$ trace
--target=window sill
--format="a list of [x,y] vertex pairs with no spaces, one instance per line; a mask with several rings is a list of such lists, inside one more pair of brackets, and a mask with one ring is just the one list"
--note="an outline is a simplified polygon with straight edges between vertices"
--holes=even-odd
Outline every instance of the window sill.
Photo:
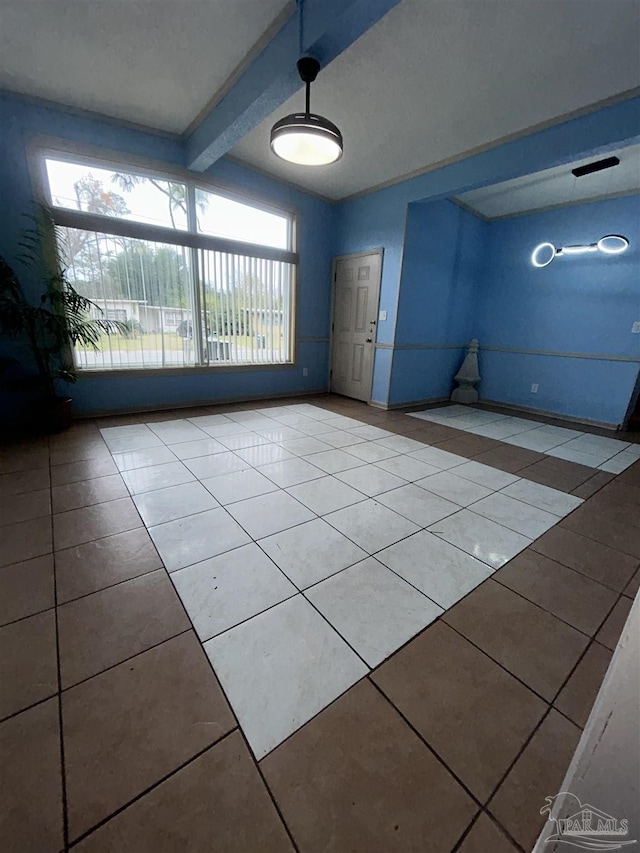
[[235,365],[226,365],[208,366],[202,365],[190,367],[160,367],[138,368],[92,369],[77,369],[78,380],[88,379],[125,378],[148,378],[160,376],[197,375],[211,375],[217,373],[226,373],[282,370],[291,370],[296,368],[294,361],[284,363],[258,363]]

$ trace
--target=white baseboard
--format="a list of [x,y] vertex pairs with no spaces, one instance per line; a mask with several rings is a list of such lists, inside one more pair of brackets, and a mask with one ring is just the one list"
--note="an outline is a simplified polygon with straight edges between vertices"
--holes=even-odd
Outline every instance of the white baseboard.
[[573,423],[594,426],[615,431],[619,429],[621,425],[613,423],[584,418],[580,418],[551,411],[543,410],[530,407],[516,405],[499,401],[486,399],[480,399],[479,405],[497,406],[512,411],[539,415]]

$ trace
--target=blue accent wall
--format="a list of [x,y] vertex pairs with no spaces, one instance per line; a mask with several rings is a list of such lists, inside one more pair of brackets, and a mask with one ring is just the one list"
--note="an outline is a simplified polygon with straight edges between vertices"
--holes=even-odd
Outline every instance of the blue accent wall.
[[[297,289],[297,358],[294,367],[186,374],[169,376],[148,373],[141,377],[84,377],[72,389],[75,410],[79,412],[160,406],[222,399],[294,393],[326,389],[328,380],[329,336],[331,292],[331,263],[334,252],[334,230],[335,206],[274,179],[268,178],[223,158],[207,171],[207,175],[224,181],[240,192],[246,190],[272,204],[285,206],[296,211],[299,263]],[[35,134],[120,152],[125,163],[128,155],[143,157],[172,166],[184,167],[184,146],[177,139],[138,130],[105,120],[35,103],[12,94],[0,93],[0,252],[24,276],[16,257],[21,233],[26,224],[23,213],[33,213],[34,201],[25,145]],[[3,352],[7,353],[7,343],[2,343]],[[32,283],[35,296],[38,283]],[[309,375],[302,376],[305,366]]]
[[[478,335],[482,347],[502,347],[512,351],[482,350],[480,360],[482,379],[480,389],[482,398],[620,425],[633,392],[640,364],[640,335],[631,333],[632,322],[640,320],[640,196],[636,195],[573,206],[492,222],[488,227],[484,275],[478,309]],[[617,256],[595,253],[558,257],[546,268],[535,268],[531,262],[532,249],[544,241],[559,246],[593,243],[606,234],[623,234],[631,241],[627,251]],[[553,352],[553,356],[528,353],[523,350]],[[539,385],[538,394],[531,394],[532,382]],[[575,359],[564,354],[586,356]]]
[[[336,233],[336,250],[339,255],[379,248],[384,249],[380,309],[387,311],[387,320],[378,324],[377,343],[393,344],[395,339],[396,308],[398,303],[405,245],[405,224],[411,203],[418,201],[436,201],[464,191],[511,179],[582,158],[602,154],[622,144],[632,144],[640,138],[640,98],[635,97],[522,137],[393,185],[344,202],[339,206]],[[390,361],[401,371],[406,357],[394,352],[391,360],[388,350],[378,349],[375,357],[373,391],[373,399],[383,403],[397,404],[410,398],[401,398],[402,387],[392,399],[384,396],[384,389],[393,389]],[[417,380],[410,399],[424,399],[431,395],[428,382],[420,391]],[[432,370],[426,370],[423,375],[432,375]]]

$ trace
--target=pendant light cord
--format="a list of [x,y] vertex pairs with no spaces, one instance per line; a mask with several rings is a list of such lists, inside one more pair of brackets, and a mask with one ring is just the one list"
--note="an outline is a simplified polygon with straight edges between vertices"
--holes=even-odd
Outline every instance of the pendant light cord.
[[304,52],[303,27],[304,23],[303,19],[304,17],[304,0],[297,0],[298,12],[298,24],[299,46],[299,56],[302,56]]
[[[297,0],[298,14],[299,56],[301,58],[304,54],[304,0]],[[305,110],[306,116],[310,116],[310,92],[311,84],[307,81],[305,85]]]

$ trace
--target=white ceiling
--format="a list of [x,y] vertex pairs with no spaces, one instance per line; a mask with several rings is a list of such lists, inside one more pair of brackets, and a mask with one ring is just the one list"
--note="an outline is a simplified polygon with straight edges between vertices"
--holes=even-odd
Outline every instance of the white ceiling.
[[[456,196],[455,199],[487,219],[498,218],[543,208],[601,198],[625,192],[640,192],[640,145],[633,145],[596,157],[592,157],[569,164],[536,173],[513,180],[485,187]],[[617,156],[620,162],[617,166],[577,178],[572,173],[573,168],[602,159],[604,157]]]
[[170,132],[181,134],[206,105],[285,6],[288,0],[0,0],[0,87]]
[[[636,0],[403,0],[322,72],[312,90],[312,108],[338,124],[345,137],[345,155],[336,165],[312,170],[280,162],[269,150],[269,129],[276,117],[301,109],[302,91],[242,140],[230,154],[266,171],[336,200],[428,167],[640,85],[640,55],[638,48],[640,5]],[[172,132],[183,133],[286,5],[286,0],[0,0],[0,87]]]
[[311,108],[338,124],[345,138],[345,156],[333,166],[313,169],[291,165],[278,160],[269,150],[269,130],[276,117],[299,110],[303,104],[302,92],[287,102],[276,114],[252,131],[231,152],[234,156],[336,200],[455,156],[640,85],[640,55],[638,43],[640,4],[633,0],[404,0],[324,70],[312,88]]

